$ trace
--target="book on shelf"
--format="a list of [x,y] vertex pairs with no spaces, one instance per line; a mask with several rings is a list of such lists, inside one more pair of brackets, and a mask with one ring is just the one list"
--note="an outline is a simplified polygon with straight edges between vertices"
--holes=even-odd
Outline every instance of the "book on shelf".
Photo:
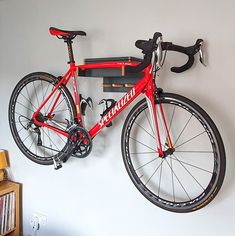
[[15,202],[16,201],[15,192],[10,192],[0,197],[0,234],[3,234],[15,228]]
[[2,217],[3,203],[3,199],[4,198],[0,197],[0,234],[1,232],[1,227]]

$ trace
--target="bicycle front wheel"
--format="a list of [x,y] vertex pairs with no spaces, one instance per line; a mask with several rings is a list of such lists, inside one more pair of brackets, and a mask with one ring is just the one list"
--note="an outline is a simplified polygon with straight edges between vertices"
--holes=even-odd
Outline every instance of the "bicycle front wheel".
[[[44,72],[37,72],[25,76],[16,86],[12,94],[9,105],[9,121],[11,132],[16,143],[25,156],[38,164],[48,165],[53,164],[53,160],[58,158],[62,160],[69,152],[67,138],[64,136],[46,127],[36,125],[32,118],[33,115],[44,101],[54,89],[57,83],[56,77]],[[74,123],[76,116],[76,109],[71,95],[68,89],[61,85],[42,109],[38,115],[38,119],[42,122],[49,125],[62,130],[65,131]],[[50,110],[53,104],[56,104],[52,112],[49,117]]]
[[122,153],[125,166],[131,179],[139,191],[149,200],[156,205],[166,210],[177,212],[189,212],[197,210],[208,204],[216,195],[221,187],[224,178],[226,162],[225,157],[225,151],[221,137],[214,123],[204,110],[190,100],[182,96],[168,93],[162,93],[155,101],[157,110],[157,114],[162,147],[165,152],[169,147],[169,143],[162,116],[158,105],[161,103],[172,141],[174,149],[173,153],[160,157],[157,151],[157,144],[152,125],[147,104],[145,99],[136,104],[130,112],[125,122],[122,133]]

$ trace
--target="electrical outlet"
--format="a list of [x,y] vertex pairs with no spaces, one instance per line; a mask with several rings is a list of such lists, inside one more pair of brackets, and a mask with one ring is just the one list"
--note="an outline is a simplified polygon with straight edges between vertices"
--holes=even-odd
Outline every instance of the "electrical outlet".
[[40,226],[39,222],[39,218],[36,216],[32,216],[30,220],[30,224],[32,228],[33,231],[35,232],[39,230]]
[[40,226],[45,226],[47,223],[47,216],[41,213],[34,213],[32,218],[34,219],[37,218],[39,222],[38,222]]

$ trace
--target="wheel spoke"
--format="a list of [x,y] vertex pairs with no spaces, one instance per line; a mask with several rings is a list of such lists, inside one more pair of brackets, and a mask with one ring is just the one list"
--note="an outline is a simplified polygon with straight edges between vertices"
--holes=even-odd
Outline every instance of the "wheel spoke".
[[196,135],[193,137],[184,142],[177,146],[175,146],[175,149],[187,143],[200,136],[205,133],[207,132],[205,131],[202,132],[197,135]]
[[[65,99],[63,99],[55,106],[54,110],[59,107],[60,103],[61,105],[63,101],[64,103]],[[60,93],[59,91],[60,94],[57,95],[60,96],[61,95],[61,91]]]
[[152,151],[154,152],[131,152],[130,154],[134,155],[145,154],[158,153],[157,151]]
[[25,108],[33,113],[35,112],[21,103],[17,101],[16,103],[19,104]]
[[[42,129],[42,130],[48,138],[50,141],[50,147],[52,147],[52,143],[57,149],[59,153],[60,152],[59,149],[59,148],[53,141],[50,136],[50,130],[48,129],[47,128],[48,134]],[[53,153],[52,154],[53,156]]]
[[173,174],[176,178],[178,182],[184,191],[190,201],[191,199],[188,193],[182,183],[179,179],[177,175],[175,173],[173,169],[173,167],[172,169],[167,160],[168,159],[165,159],[167,164],[171,170]]
[[58,133],[56,133],[57,137],[59,137],[62,141],[63,142],[66,144],[66,141],[63,139],[62,138]]
[[144,112],[148,121],[151,131],[152,130],[154,136],[154,132],[155,133],[150,121],[145,110],[144,111]]
[[34,107],[33,109],[34,106],[36,110],[36,107],[31,103],[29,94],[27,86],[27,83],[26,86],[25,86],[28,98],[28,102],[29,100],[33,111]]
[[170,159],[170,163],[171,175],[172,186],[173,200],[175,203],[175,192],[174,181],[173,170],[172,159]]
[[30,132],[27,137],[26,135],[26,138],[22,141],[23,143],[28,139],[31,134]]
[[[190,117],[183,128],[180,133],[173,146],[175,146],[179,139],[188,125],[190,121],[193,116],[192,113]],[[176,148],[177,147],[175,147],[175,148]]]
[[[45,141],[45,132],[42,132],[43,140],[44,143]],[[46,156],[46,152],[45,148],[43,149],[44,159]]]
[[30,120],[30,118],[28,118],[25,116],[21,114],[16,111],[15,110],[15,114],[18,114],[16,115],[21,116],[25,118],[26,119]]
[[[49,109],[50,109],[53,102],[56,96],[57,92],[56,90],[54,94],[50,99],[51,99],[51,100],[49,105],[46,111],[46,114],[48,114]],[[52,93],[53,89],[52,87],[51,91]],[[49,101],[50,100],[46,101],[49,102]],[[45,103],[45,105],[46,105],[46,104]]]
[[160,164],[159,164],[153,173],[149,178],[145,184],[146,187],[147,185],[151,179],[156,173],[158,170],[161,165],[162,167],[162,164],[164,160],[163,158]]
[[22,129],[16,131],[19,133],[24,129],[26,128],[22,127],[20,128]]
[[211,174],[212,174],[214,173],[203,168],[197,166],[189,163],[181,160],[179,158],[175,158],[177,157],[173,154],[174,158],[175,157],[174,159],[171,155],[170,158],[170,159],[174,160],[180,163],[182,163],[189,166],[199,169],[205,172],[207,172]]
[[179,161],[177,157],[173,154],[174,157],[178,160],[180,164],[186,171],[197,183],[203,190],[204,192],[205,189],[204,188],[194,176],[188,169],[189,168],[186,168],[184,164],[180,161]]
[[[45,96],[43,96],[43,102],[45,99],[47,94],[48,97],[47,93],[48,93],[49,86],[50,88],[50,84],[49,82],[47,88],[45,92]],[[47,114],[47,112],[45,106],[44,107],[44,113]]]
[[32,142],[29,148],[30,151],[31,149],[31,148],[37,136],[35,134],[35,137],[34,137]]
[[38,108],[40,105],[38,97],[37,92],[35,85],[35,82],[33,80],[33,85],[35,92],[36,97],[38,104]]
[[15,121],[16,125],[17,123],[28,122],[28,120],[21,120],[19,121]]
[[53,111],[53,113],[58,113],[66,111],[69,111],[69,109],[63,109],[65,110],[61,110]]
[[175,114],[176,106],[174,106],[174,107],[171,118],[169,128],[169,133],[170,131],[172,126],[173,120]]
[[143,127],[135,121],[134,123],[147,133],[149,136],[156,140],[156,138],[151,134]]
[[160,170],[160,175],[158,189],[158,197],[160,194],[161,183],[162,173],[162,166],[164,159],[162,159]]
[[136,171],[151,163],[157,160],[158,159],[160,158],[158,157],[156,158],[152,159],[154,160],[149,161],[146,163],[135,169],[135,171]]
[[173,152],[178,153],[209,153],[214,154],[214,152],[212,151],[196,151],[184,150],[180,150],[178,151],[176,150]]
[[157,151],[147,145],[131,137],[128,137],[131,139],[138,143],[139,143],[144,146],[151,150],[155,151]]
[[[43,86],[43,83],[41,79],[41,87],[42,87],[43,102],[45,100],[45,95],[46,95],[46,93],[44,93],[44,86]],[[45,106],[43,106],[44,114],[46,115],[46,109],[45,109]],[[47,91],[46,91],[47,92]]]
[[[22,93],[19,94],[24,97],[30,104],[32,108],[32,110],[35,109],[36,109],[36,108],[28,98],[26,98],[26,96]],[[28,93],[27,87],[26,85],[26,89],[27,93]],[[30,95],[28,95],[28,96],[29,96]]]

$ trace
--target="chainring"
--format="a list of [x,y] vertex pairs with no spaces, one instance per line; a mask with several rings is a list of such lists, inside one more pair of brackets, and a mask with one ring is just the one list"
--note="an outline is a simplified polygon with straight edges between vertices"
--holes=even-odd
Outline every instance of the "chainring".
[[92,140],[88,131],[81,127],[76,125],[77,126],[72,126],[69,131],[69,135],[68,139],[69,145],[73,151],[71,155],[78,158],[83,158],[87,157],[90,153],[92,149]]

